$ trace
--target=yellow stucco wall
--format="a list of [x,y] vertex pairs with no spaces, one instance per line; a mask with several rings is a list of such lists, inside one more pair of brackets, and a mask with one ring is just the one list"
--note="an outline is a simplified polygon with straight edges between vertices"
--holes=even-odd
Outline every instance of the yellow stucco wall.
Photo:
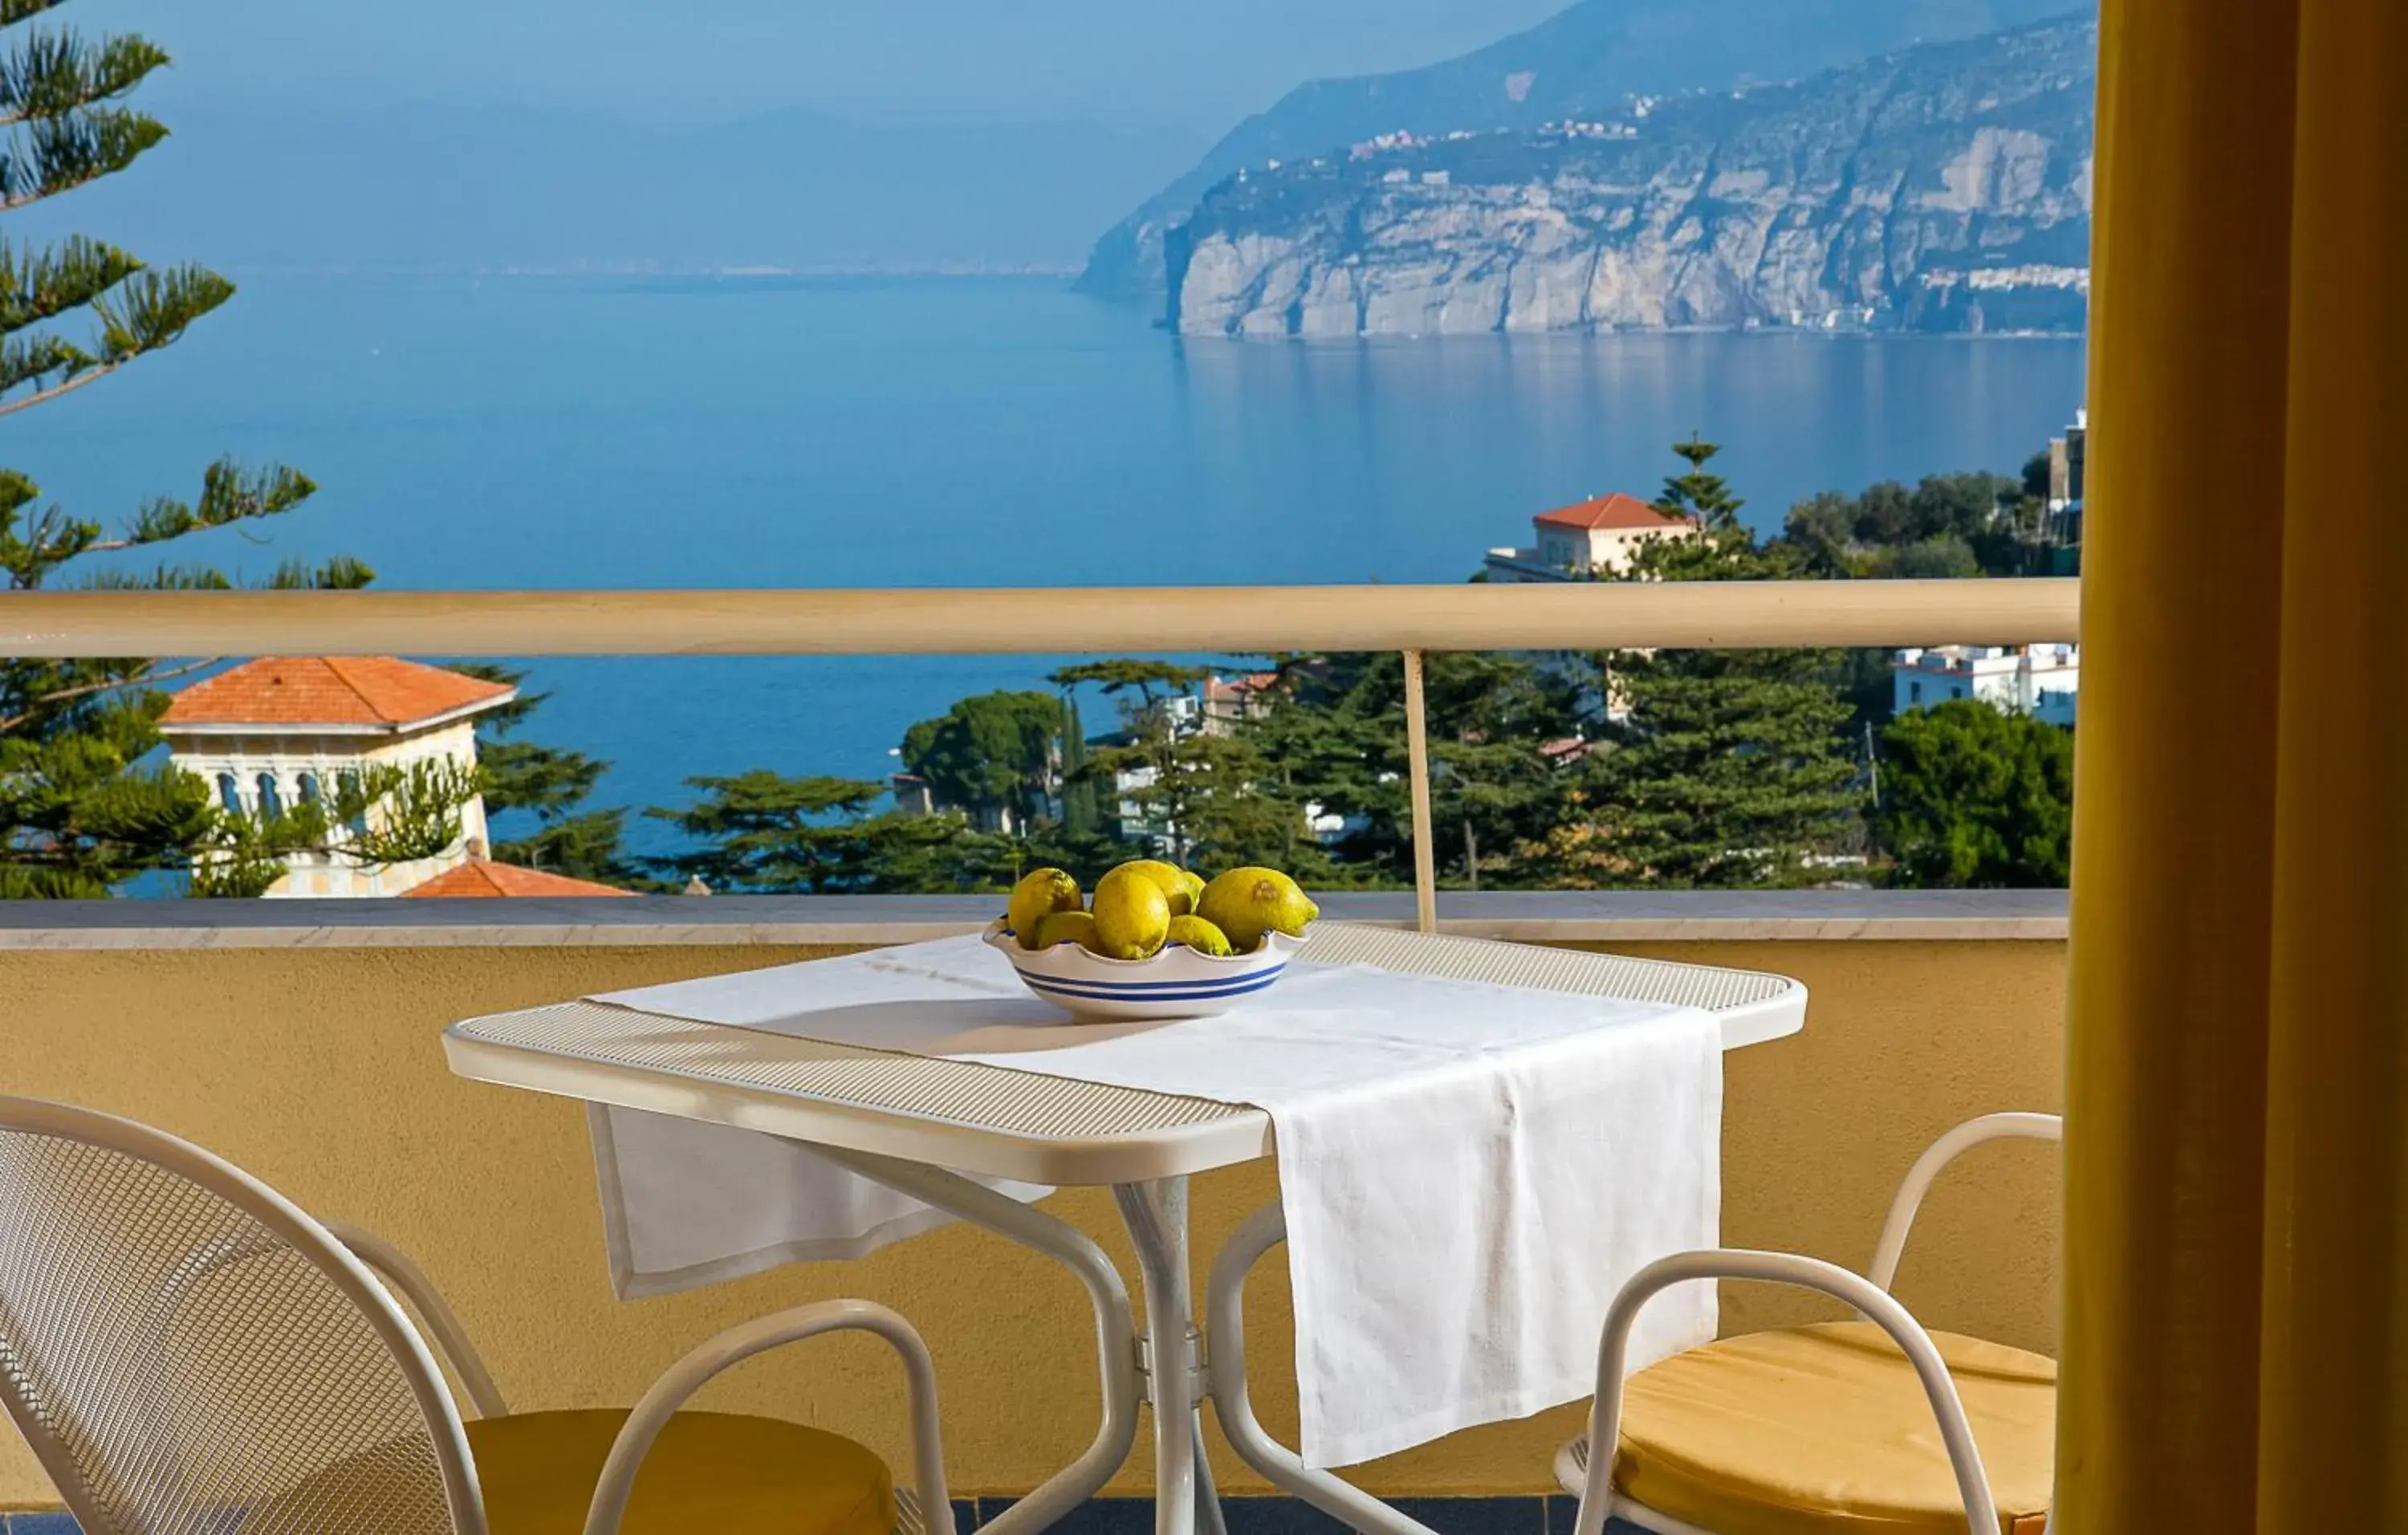
[[[1044,1260],[965,1227],[935,1232],[855,1264],[798,1266],[702,1292],[621,1305],[609,1297],[581,1111],[574,1103],[452,1079],[436,1036],[452,1019],[631,985],[808,957],[797,949],[666,947],[0,953],[0,1088],[100,1107],[165,1126],[242,1164],[321,1215],[361,1223],[402,1243],[452,1298],[515,1406],[626,1403],[685,1347],[728,1323],[808,1299],[854,1294],[896,1305],[925,1332],[939,1365],[951,1475],[963,1493],[1023,1491],[1075,1456],[1094,1430],[1095,1393],[1087,1312],[1072,1280]],[[1727,1057],[1724,1238],[1732,1244],[1796,1249],[1860,1268],[1895,1181],[1934,1133],[1980,1111],[2057,1106],[2064,945],[2057,942],[1787,942],[1619,944],[1620,952],[1782,971],[1813,992],[1805,1034]],[[2054,1350],[2057,1183],[2047,1147],[1991,1148],[1934,1194],[1901,1276],[1900,1293],[1930,1324]],[[874,1343],[838,1339],[803,1345],[742,1367],[705,1399],[713,1405],[794,1416],[853,1434],[902,1460],[899,1384]],[[1358,1470],[1366,1485],[1389,1495],[1542,1491],[1549,1456],[1581,1415],[1570,1406],[1523,1422],[1487,1427]],[[1259,1270],[1249,1306],[1258,1404],[1273,1431],[1293,1435],[1292,1335],[1277,1261]],[[1199,1255],[1275,1191],[1267,1164],[1199,1179],[1194,1201]],[[1726,1331],[1827,1313],[1809,1298],[1727,1287]],[[0,1427],[0,1508],[56,1503],[22,1443]],[[1052,1204],[1128,1260],[1105,1195],[1073,1190]],[[1111,1490],[1142,1491],[1151,1467],[1133,1463]],[[1223,1452],[1225,1485],[1261,1486]]]

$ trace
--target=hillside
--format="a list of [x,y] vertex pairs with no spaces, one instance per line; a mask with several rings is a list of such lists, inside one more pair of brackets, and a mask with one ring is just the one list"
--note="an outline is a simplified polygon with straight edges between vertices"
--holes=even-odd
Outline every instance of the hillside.
[[1166,240],[1169,322],[1183,334],[1315,337],[1594,328],[1792,326],[1846,330],[2079,331],[2086,303],[2096,24],[2086,17],[1902,51],[1793,84],[1635,103],[1620,113],[1538,129],[1391,139],[1228,178]]
[[1452,132],[1536,128],[1547,122],[1624,114],[1636,94],[1666,95],[1792,79],[1924,42],[1962,38],[2037,22],[2068,10],[2070,0],[1582,0],[1541,24],[1455,59],[1414,70],[1306,83],[1229,132],[1189,171],[1138,207],[1096,242],[1080,282],[1085,291],[1159,307],[1164,296],[1163,237],[1211,186],[1240,170],[1302,159],[1395,132],[1428,137]]

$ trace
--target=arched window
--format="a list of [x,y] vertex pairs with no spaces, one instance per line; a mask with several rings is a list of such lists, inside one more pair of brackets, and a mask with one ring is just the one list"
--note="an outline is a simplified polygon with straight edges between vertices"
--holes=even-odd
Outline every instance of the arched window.
[[[346,822],[348,828],[356,836],[366,836],[369,829],[366,810],[362,807],[354,811]],[[360,777],[354,770],[341,773],[339,781],[346,795],[356,795],[360,787]]]
[[302,806],[312,806],[321,802],[322,796],[320,782],[316,773],[304,772],[298,775],[296,782],[299,801]]
[[262,772],[256,778],[259,811],[263,816],[274,817],[282,814],[281,796],[273,774]]
[[244,808],[242,803],[238,780],[230,771],[218,774],[217,782],[219,796],[222,809],[230,813],[240,814]]

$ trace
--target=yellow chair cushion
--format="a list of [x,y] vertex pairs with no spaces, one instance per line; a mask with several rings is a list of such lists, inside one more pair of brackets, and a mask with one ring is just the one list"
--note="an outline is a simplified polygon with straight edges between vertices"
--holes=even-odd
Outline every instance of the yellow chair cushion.
[[[1963,1506],[1932,1410],[1911,1364],[1886,1335],[1869,1322],[1813,1325],[1726,1339],[1659,1362],[1627,1382],[1614,1479],[1620,1492],[1653,1510],[1725,1535],[1965,1535]],[[2052,1482],[2056,1366],[2042,1356],[1954,1334],[1933,1333],[1971,1420],[2005,1535],[2040,1530]]]
[[[769,1418],[684,1411],[670,1418],[639,1468],[622,1529],[631,1535],[891,1535],[895,1519],[894,1485],[887,1467],[865,1446],[832,1433]],[[608,1452],[628,1413],[622,1409],[516,1413],[466,1424],[493,1535],[580,1535]]]

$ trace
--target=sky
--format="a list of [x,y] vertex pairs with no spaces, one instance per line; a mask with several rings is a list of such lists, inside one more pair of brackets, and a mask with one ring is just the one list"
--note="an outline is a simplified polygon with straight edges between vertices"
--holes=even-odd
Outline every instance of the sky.
[[652,122],[686,124],[801,104],[874,121],[970,122],[1081,118],[1127,127],[1183,127],[1212,137],[1307,79],[1383,71],[1440,61],[1541,21],[1570,0],[1221,0],[1208,9],[1181,0],[79,0],[53,15],[85,31],[140,30],[170,51],[179,68],[145,93],[153,109],[248,94],[283,105],[382,106],[430,100],[602,109]]

